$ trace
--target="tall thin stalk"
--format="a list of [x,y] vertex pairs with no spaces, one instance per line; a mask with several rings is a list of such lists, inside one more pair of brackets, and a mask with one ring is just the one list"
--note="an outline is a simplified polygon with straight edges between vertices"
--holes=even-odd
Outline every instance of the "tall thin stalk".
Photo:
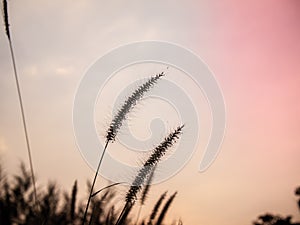
[[34,171],[33,167],[33,163],[30,144],[26,121],[25,112],[23,104],[22,96],[17,69],[16,62],[14,54],[13,46],[10,33],[8,11],[7,0],[3,0],[3,14],[5,26],[5,29],[9,44],[12,62],[15,80],[17,88],[19,103],[21,111],[22,120],[25,137],[28,156],[29,160],[31,174],[32,184],[33,182],[34,200],[36,208],[37,210],[38,208],[38,204],[36,186]]
[[89,206],[93,193],[94,186],[96,182],[96,181],[99,171],[104,155],[104,151],[105,152],[109,142],[107,140],[102,154],[101,155],[95,174],[92,185],[90,191],[87,203],[85,210],[84,216],[83,218],[82,225],[84,225],[86,220],[88,210]]

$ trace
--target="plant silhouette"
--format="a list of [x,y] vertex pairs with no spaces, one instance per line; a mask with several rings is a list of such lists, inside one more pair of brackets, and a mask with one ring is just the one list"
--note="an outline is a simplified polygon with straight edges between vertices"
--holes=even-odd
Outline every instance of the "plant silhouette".
[[[253,222],[253,225],[300,225],[300,222],[292,222],[292,216],[284,216],[276,215],[269,213],[265,213],[267,214],[261,215],[259,216],[256,221]],[[296,187],[295,194],[298,198],[299,196],[298,203],[297,201],[299,210],[300,210],[300,187],[298,187],[297,189]]]
[[[23,163],[20,166],[20,171],[18,175],[12,176],[5,174],[2,167],[0,165],[0,225],[74,225],[81,224],[85,210],[85,205],[82,201],[78,201],[78,188],[77,181],[74,182],[73,186],[69,192],[60,190],[54,182],[49,182],[46,187],[37,187],[40,208],[37,210],[34,203],[34,195],[32,187],[32,181],[30,172],[26,169]],[[102,191],[92,198],[89,210],[87,216],[90,225],[114,225],[117,221],[121,209],[115,209],[115,197],[116,191],[115,186]],[[132,222],[137,217],[127,217],[124,223],[126,225],[132,224]],[[88,182],[87,185],[88,191],[90,188],[92,183]],[[144,224],[144,222],[142,221],[137,224]],[[148,217],[150,219],[150,212]]]

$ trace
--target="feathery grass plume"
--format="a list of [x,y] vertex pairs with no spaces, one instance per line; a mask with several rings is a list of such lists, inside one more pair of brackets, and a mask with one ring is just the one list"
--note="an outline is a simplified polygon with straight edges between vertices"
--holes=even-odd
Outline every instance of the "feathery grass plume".
[[165,199],[167,192],[167,191],[163,193],[158,200],[155,205],[153,209],[148,222],[147,225],[152,225],[152,223],[154,220],[163,201]]
[[164,206],[156,223],[156,225],[161,225],[164,218],[169,208],[177,194],[177,192],[175,192],[168,200]]
[[161,77],[165,75],[163,71],[162,73],[158,74],[157,75],[152,77],[146,82],[137,88],[132,94],[132,95],[127,98],[124,103],[118,111],[116,115],[114,117],[107,131],[107,133],[106,137],[107,141],[114,141],[118,132],[122,125],[127,115],[130,111],[151,87],[153,87]]
[[8,15],[8,11],[7,0],[3,0],[3,16],[5,28],[5,31],[8,38],[10,41],[10,33],[9,24]]
[[155,165],[152,169],[150,174],[147,180],[146,185],[145,185],[143,190],[142,193],[140,201],[140,205],[137,218],[136,223],[136,225],[137,225],[139,218],[141,213],[142,207],[144,204],[146,200],[148,192],[149,192],[152,181],[154,176],[154,172],[156,168],[156,167]]
[[152,169],[160,160],[166,153],[168,149],[169,148],[173,146],[179,138],[182,132],[184,125],[180,126],[178,126],[175,130],[166,137],[165,137],[163,142],[162,142],[155,148],[153,152],[143,166],[139,171],[129,190],[126,195],[126,202],[133,202],[137,199],[137,194],[141,189],[144,182],[147,178]]
[[29,139],[28,131],[27,130],[27,126],[24,107],[23,108],[23,103],[21,90],[18,76],[16,62],[14,54],[13,45],[10,34],[9,24],[8,7],[7,0],[3,0],[3,15],[5,27],[6,34],[8,39],[10,50],[12,62],[14,74],[17,90],[22,119],[23,124],[23,128],[25,136],[27,152],[29,160],[30,167],[31,173],[31,177],[33,185],[34,200],[36,211],[40,210],[39,209],[39,205],[37,197],[36,185],[34,171],[33,167],[33,163],[30,144]]
[[125,221],[135,202],[137,198],[137,194],[140,192],[145,181],[148,178],[151,171],[166,153],[169,148],[173,146],[179,138],[182,132],[184,125],[180,126],[179,126],[172,132],[155,148],[150,156],[138,173],[130,187],[130,188],[127,193],[125,199],[125,205],[117,221],[116,225],[122,225]]
[[77,193],[77,179],[74,183],[72,190],[71,204],[70,207],[70,217],[71,221],[73,221],[75,216],[76,199]]
[[89,197],[87,202],[85,211],[82,223],[82,225],[84,225],[86,219],[89,206],[93,193],[93,191],[103,158],[109,143],[114,141],[118,132],[127,116],[127,115],[130,111],[144,95],[146,92],[150,90],[150,88],[154,86],[161,77],[165,75],[163,71],[162,73],[158,74],[157,75],[150,78],[143,84],[136,89],[132,94],[132,95],[127,98],[117,113],[114,117],[107,131],[106,137],[106,141],[105,146],[99,160],[98,164],[93,181],[90,191]]
[[156,168],[156,164],[152,169],[150,174],[148,178],[145,186],[142,193],[140,201],[141,206],[144,205],[147,197],[148,191],[149,193],[150,188],[154,175],[155,170]]

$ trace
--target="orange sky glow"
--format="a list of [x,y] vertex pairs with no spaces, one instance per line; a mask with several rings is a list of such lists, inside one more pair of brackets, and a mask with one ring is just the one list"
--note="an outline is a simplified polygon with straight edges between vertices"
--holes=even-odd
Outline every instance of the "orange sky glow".
[[[198,1],[189,0],[176,3],[169,1],[156,2],[136,1],[129,3],[113,1],[108,2],[94,1],[18,1],[10,0],[10,17],[12,34],[21,82],[33,154],[34,164],[40,186],[45,185],[50,180],[55,180],[64,188],[69,189],[76,178],[79,182],[79,190],[83,198],[86,192],[86,180],[93,178],[93,171],[84,160],[77,148],[72,126],[72,111],[74,96],[81,78],[92,63],[101,56],[113,48],[130,42],[148,40],[159,40],[176,43],[189,49],[201,57],[213,72],[222,90],[226,106],[226,132],[220,153],[209,169],[202,173],[197,170],[209,135],[209,122],[205,119],[209,112],[202,94],[197,92],[192,84],[186,83],[186,87],[190,88],[192,98],[200,103],[204,130],[199,140],[199,147],[191,159],[181,171],[167,181],[153,186],[149,198],[149,206],[144,207],[150,210],[160,194],[167,190],[171,193],[177,190],[178,194],[168,215],[169,220],[181,218],[185,224],[229,225],[250,224],[261,214],[268,212],[286,215],[293,214],[295,221],[300,219],[293,190],[300,184],[300,106],[299,102],[300,96],[300,0],[275,1],[271,0],[257,1],[250,0]],[[20,161],[28,162],[8,46],[3,26],[0,27],[0,115],[0,155],[2,164],[9,174],[17,173]],[[106,130],[100,126],[109,123],[102,116],[106,117],[112,107],[107,99],[104,109],[97,114],[95,119],[99,127],[99,136]],[[136,78],[149,76],[135,74],[121,81],[130,83]],[[123,198],[126,188],[121,188],[119,199]],[[176,80],[181,76],[169,74],[170,78]],[[98,187],[105,186],[106,182],[96,184]],[[139,118],[139,106],[134,117]],[[156,72],[155,68],[148,73]]]

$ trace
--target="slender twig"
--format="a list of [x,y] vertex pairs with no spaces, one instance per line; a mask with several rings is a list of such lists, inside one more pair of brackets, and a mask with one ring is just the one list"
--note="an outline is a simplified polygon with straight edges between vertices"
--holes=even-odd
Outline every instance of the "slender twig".
[[5,25],[6,34],[8,39],[10,50],[13,67],[15,79],[18,95],[20,108],[21,110],[22,120],[25,137],[28,156],[29,160],[31,175],[33,185],[34,193],[34,198],[36,209],[38,209],[38,204],[36,186],[34,171],[33,167],[33,163],[30,144],[26,121],[25,112],[23,104],[22,96],[19,79],[18,75],[17,70],[16,62],[11,38],[9,26],[8,13],[7,1],[3,0],[3,9]]

